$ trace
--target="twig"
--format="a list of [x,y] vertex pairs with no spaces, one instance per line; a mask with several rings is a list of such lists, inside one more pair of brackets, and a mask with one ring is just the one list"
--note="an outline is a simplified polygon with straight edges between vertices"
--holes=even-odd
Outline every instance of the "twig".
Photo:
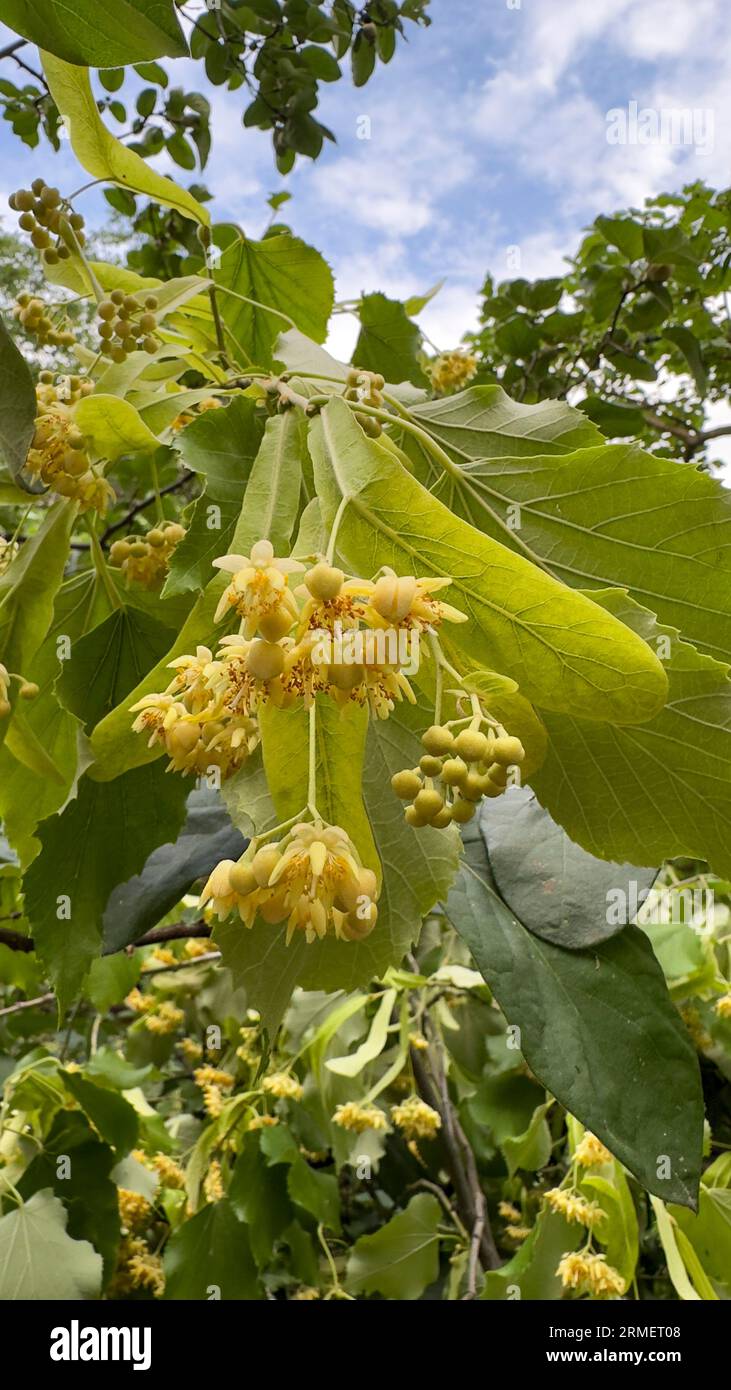
[[33,1007],[39,1007],[54,1001],[55,997],[52,991],[45,994],[28,1000],[19,1001],[12,1005],[0,1010],[0,1017],[5,1017]]
[[160,490],[159,494],[154,492],[134,505],[123,518],[107,527],[100,537],[100,543],[103,545],[111,535],[124,528],[140,513],[156,503],[158,499],[179,489],[194,478],[195,474],[187,471],[185,474]]
[[[180,939],[207,938],[211,936],[211,928],[201,919],[193,924],[179,923],[153,929],[134,942],[120,949],[129,953],[141,947]],[[35,943],[33,938],[8,929],[0,929],[0,943],[14,950],[30,954],[35,948]]]

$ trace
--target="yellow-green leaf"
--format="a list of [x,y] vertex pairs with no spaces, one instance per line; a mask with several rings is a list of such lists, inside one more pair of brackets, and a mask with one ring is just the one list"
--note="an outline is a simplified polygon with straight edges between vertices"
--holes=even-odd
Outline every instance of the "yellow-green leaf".
[[667,692],[666,674],[651,648],[586,597],[572,591],[528,561],[456,517],[404,469],[393,456],[366,437],[344,400],[332,399],[311,428],[311,446],[326,525],[332,525],[342,503],[337,546],[352,568],[369,577],[385,564],[399,572],[428,579],[450,575],[452,583],[443,596],[469,617],[465,624],[445,625],[441,632],[448,649],[463,649],[470,659],[514,678],[527,698],[545,708],[582,714],[587,719],[634,725],[652,717],[663,706]]
[[121,144],[106,128],[98,112],[87,69],[73,66],[47,52],[42,52],[42,63],[51,93],[67,128],[74,153],[85,170],[94,178],[113,182],[124,188],[143,194],[201,224],[208,225],[210,221],[209,213],[192,195],[172,181],[153,171],[141,157]]
[[133,405],[117,396],[100,394],[95,394],[81,400],[75,409],[75,421],[79,428],[90,441],[98,457],[113,462],[125,454],[155,451],[159,446],[159,441],[142,419]]

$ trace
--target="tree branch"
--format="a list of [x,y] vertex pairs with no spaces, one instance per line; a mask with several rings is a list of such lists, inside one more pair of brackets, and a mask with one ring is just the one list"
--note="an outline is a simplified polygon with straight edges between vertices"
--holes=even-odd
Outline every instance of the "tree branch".
[[[120,949],[129,953],[144,946],[153,945],[176,940],[211,937],[211,927],[201,919],[194,923],[179,923],[153,929],[134,942]],[[0,929],[0,942],[13,950],[30,954],[35,948],[34,939],[9,929]]]

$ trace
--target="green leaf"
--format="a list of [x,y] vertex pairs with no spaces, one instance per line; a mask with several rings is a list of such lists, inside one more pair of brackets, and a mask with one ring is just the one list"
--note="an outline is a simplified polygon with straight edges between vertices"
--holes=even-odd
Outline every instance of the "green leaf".
[[281,1166],[267,1163],[261,1151],[259,1133],[247,1132],[243,1137],[242,1146],[237,1156],[228,1191],[228,1199],[237,1217],[247,1225],[253,1255],[259,1268],[265,1266],[271,1258],[274,1246],[291,1221],[292,1209],[287,1188],[287,1174]]
[[520,1048],[534,1075],[559,1102],[597,1135],[649,1190],[693,1208],[696,1204],[703,1134],[703,1106],[697,1055],[668,996],[662,973],[644,933],[633,927],[587,951],[566,951],[527,932],[495,893],[478,830],[464,834],[468,859],[448,899],[447,912],[510,1023],[520,1028]]
[[642,225],[630,218],[617,217],[613,218],[598,216],[594,224],[608,243],[620,250],[628,261],[640,260],[644,255],[645,251]]
[[[731,687],[728,668],[681,640],[676,629],[657,625],[652,615],[618,591],[593,592],[593,597],[664,654],[669,683],[669,703],[655,718],[639,728],[621,729],[574,718],[544,715],[549,738],[546,762],[530,779],[538,797],[573,840],[592,853],[619,861],[632,858],[650,866],[680,854],[709,860],[719,873],[731,873],[728,826],[731,822]],[[611,798],[611,815],[607,815],[607,797]],[[570,778],[566,776],[567,757],[570,761]]]
[[[606,1217],[596,1226],[596,1234],[599,1240],[606,1248],[607,1262],[620,1272],[628,1289],[634,1277],[639,1253],[639,1232],[637,1216],[627,1180],[620,1165],[615,1161],[612,1166],[611,1179],[602,1173],[589,1173],[582,1177],[581,1188],[589,1198],[598,1201]],[[687,1214],[692,1221],[691,1212]]]
[[334,298],[333,274],[321,254],[295,237],[284,234],[257,242],[250,240],[236,227],[224,225],[214,229],[214,241],[222,250],[220,265],[215,274],[222,316],[243,364],[270,365],[275,341],[285,328],[297,328],[318,343],[324,341]]
[[670,1213],[695,1250],[705,1271],[719,1284],[728,1289],[731,1284],[731,1191],[720,1187],[707,1187],[704,1182],[701,1186],[698,1212],[697,1216],[681,1208],[671,1207]]
[[311,1215],[316,1221],[338,1235],[341,1229],[340,1216],[340,1202],[337,1178],[332,1174],[313,1169],[299,1154],[296,1160],[290,1166],[287,1179],[288,1191],[291,1199]]
[[610,894],[624,891],[629,901],[632,884],[637,895],[650,888],[657,874],[625,864],[608,863],[585,852],[544,811],[529,789],[515,787],[504,796],[483,804],[479,822],[496,889],[506,905],[528,930],[563,948],[585,948],[615,935],[627,922],[607,913]]
[[700,395],[704,397],[707,384],[707,375],[704,363],[701,345],[695,335],[688,328],[681,326],[666,327],[663,331],[663,337],[671,342],[680,350],[686,361]]
[[183,820],[185,787],[181,780],[165,776],[160,763],[128,772],[113,782],[99,783],[83,777],[76,796],[59,815],[46,820],[39,829],[42,850],[25,877],[26,912],[32,926],[37,952],[54,984],[62,1013],[78,992],[93,958],[100,953],[102,913],[113,888],[139,871],[156,843],[174,838]]
[[388,989],[383,993],[366,1039],[352,1054],[328,1059],[325,1065],[333,1073],[351,1078],[356,1076],[372,1061],[381,1055],[388,1038],[388,1030],[397,996],[396,989]]
[[37,485],[32,485],[23,473],[29,449],[34,435],[37,404],[32,376],[23,358],[0,318],[0,464],[4,465],[22,489],[30,493],[39,491]]
[[73,1240],[66,1232],[67,1214],[63,1205],[48,1188],[36,1193],[22,1206],[0,1218],[0,1299],[4,1301],[76,1300],[97,1298],[101,1292],[102,1258],[86,1240]]
[[440,1205],[432,1195],[420,1194],[411,1199],[404,1211],[395,1216],[374,1234],[360,1237],[353,1246],[348,1259],[346,1286],[352,1294],[381,1293],[385,1298],[403,1301],[417,1301],[428,1286],[436,1280],[439,1270],[439,1241],[438,1228],[442,1217]]
[[[558,578],[578,589],[620,586],[700,648],[721,659],[731,660],[731,587],[727,580],[731,545],[731,497],[719,481],[689,465],[644,452],[632,444],[602,445],[556,456],[544,448],[532,457],[498,456],[500,446],[484,439],[476,425],[464,429],[429,419],[428,428],[460,464],[458,471],[446,474],[435,460],[419,476],[475,526],[522,554],[532,556]],[[426,407],[416,407],[412,413],[426,424]],[[473,419],[481,420],[473,400]]]
[[564,1292],[562,1283],[555,1273],[563,1254],[573,1251],[585,1237],[580,1227],[568,1223],[560,1214],[542,1210],[531,1233],[512,1258],[501,1269],[486,1272],[482,1300],[501,1301],[515,1299],[517,1290],[520,1300],[541,1301],[562,1299]]
[[80,401],[75,410],[75,422],[90,442],[98,457],[114,462],[125,454],[155,452],[159,447],[159,441],[141,418],[137,410],[129,402],[113,395],[95,394]]
[[426,577],[451,576],[452,583],[445,596],[470,619],[443,632],[444,644],[466,650],[471,659],[513,677],[529,700],[555,710],[579,711],[588,718],[633,723],[652,717],[666,700],[667,680],[658,659],[645,644],[584,597],[570,591],[524,559],[456,517],[413,478],[392,455],[364,435],[345,402],[333,398],[311,427],[310,438],[317,484],[326,526],[331,526],[344,498],[337,545],[355,572],[371,574],[384,564],[401,573]]
[[10,754],[9,747],[0,750],[0,814],[7,834],[25,864],[38,844],[30,838],[37,824],[58,810],[70,792],[75,777],[83,767],[83,757],[79,745],[79,721],[61,705],[55,694],[55,683],[63,667],[58,651],[73,651],[74,644],[86,631],[104,618],[109,610],[109,600],[94,571],[90,570],[77,575],[62,585],[57,593],[52,622],[44,641],[40,644],[26,669],[27,675],[39,685],[39,693],[23,710],[23,736],[27,728],[36,739],[40,739],[61,780],[32,775]]
[[361,300],[359,310],[361,329],[352,359],[353,365],[383,375],[387,381],[396,384],[409,381],[418,386],[427,386],[427,378],[419,364],[417,356],[421,342],[421,331],[409,318],[403,304],[380,293],[365,295]]
[[174,551],[164,591],[165,596],[205,587],[211,576],[213,559],[229,551],[236,522],[239,516],[245,487],[262,438],[262,426],[255,414],[253,401],[238,396],[226,410],[206,411],[176,437],[174,445],[183,465],[205,478],[205,488],[187,521],[187,535]]
[[[20,551],[0,580],[0,658],[8,671],[26,675],[35,654],[43,641],[52,620],[55,595],[61,583],[69,552],[69,539],[76,516],[76,505],[58,501],[46,514],[42,524],[34,535],[22,545]],[[0,742],[8,730],[7,718],[0,720]],[[11,682],[10,701],[15,702],[17,682]]]
[[263,1297],[257,1278],[256,1266],[251,1251],[247,1228],[237,1217],[229,1200],[207,1205],[173,1234],[166,1248],[164,1260],[166,1281],[165,1298],[172,1300],[206,1300],[212,1297],[226,1301],[253,1301]]
[[105,951],[117,952],[142,936],[172,910],[199,877],[206,878],[221,859],[239,857],[246,843],[239,831],[232,826],[218,795],[207,789],[196,790],[189,794],[187,817],[180,835],[174,842],[162,845],[152,851],[140,873],[112,890],[104,912],[103,937]]
[[63,1080],[67,1089],[80,1105],[99,1134],[115,1151],[118,1158],[122,1158],[134,1148],[138,1139],[139,1125],[137,1113],[132,1106],[117,1092],[95,1084],[79,1072],[63,1072]]
[[[74,1240],[88,1242],[103,1256],[106,1283],[113,1273],[120,1236],[117,1184],[109,1176],[116,1159],[113,1150],[99,1139],[86,1116],[81,1111],[60,1110],[56,1116],[44,1140],[43,1152],[36,1154],[17,1184],[21,1196],[26,1200],[42,1189],[51,1189],[57,1198],[62,1199],[68,1214],[68,1233]],[[69,1161],[67,1165],[57,1161],[62,1156]]]
[[[454,456],[472,460],[534,456],[539,442],[541,455],[558,454],[602,443],[600,433],[579,411],[558,400],[548,400],[530,406],[515,402],[498,386],[477,386],[442,400],[432,401],[412,407],[410,413]],[[404,440],[405,447],[411,452],[411,445]]]
[[164,56],[181,57],[187,56],[188,48],[176,17],[173,0],[62,0],[5,0],[3,7],[3,22],[33,43],[71,64],[96,68],[119,67]]
[[169,649],[174,636],[173,632],[156,619],[133,607],[121,607],[114,610],[105,621],[74,643],[57,685],[58,694],[64,705],[81,719],[89,730],[123,699]]
[[551,1101],[536,1107],[527,1129],[522,1134],[506,1136],[501,1145],[511,1178],[520,1168],[526,1171],[537,1171],[545,1166],[551,1157],[552,1143],[551,1133],[545,1117],[551,1107]]
[[100,118],[87,71],[83,68],[73,67],[48,52],[42,54],[43,67],[53,97],[69,132],[72,149],[84,169],[95,179],[108,180],[130,190],[144,194],[154,201],[173,208],[184,216],[204,225],[209,225],[210,216],[206,208],[177,184],[152,170],[144,159],[120,143],[106,128]]
[[[318,706],[317,754],[318,806],[329,819],[348,828],[366,863],[379,864],[383,872],[377,927],[362,943],[340,942],[330,938],[309,947],[299,932],[286,948],[284,929],[257,922],[249,932],[232,920],[216,925],[216,940],[238,986],[245,987],[253,1005],[263,1013],[269,1031],[278,1024],[296,983],[310,989],[351,990],[383,975],[388,967],[399,963],[418,935],[423,917],[447,892],[457,870],[460,841],[456,831],[416,830],[405,823],[402,804],[389,787],[391,774],[418,761],[420,747],[417,734],[430,720],[424,706],[397,708],[386,721],[371,721],[355,706],[348,706],[344,718],[328,702]],[[267,706],[262,725],[268,777],[277,808],[276,817],[248,767],[227,785],[226,798],[235,820],[249,829],[251,825],[240,817],[248,811],[258,832],[299,811],[307,798],[307,721],[300,711],[281,712]]]

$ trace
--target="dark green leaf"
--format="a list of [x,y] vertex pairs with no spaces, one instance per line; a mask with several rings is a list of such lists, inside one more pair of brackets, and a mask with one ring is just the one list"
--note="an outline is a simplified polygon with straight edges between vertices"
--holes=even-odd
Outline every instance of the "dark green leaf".
[[593,1131],[648,1189],[666,1200],[696,1207],[703,1133],[703,1105],[697,1055],[668,996],[664,978],[645,934],[633,927],[588,951],[566,951],[526,931],[495,892],[478,829],[465,835],[468,859],[447,902],[448,916],[468,947],[511,1025],[520,1027],[520,1048],[536,1078],[575,1116]]

